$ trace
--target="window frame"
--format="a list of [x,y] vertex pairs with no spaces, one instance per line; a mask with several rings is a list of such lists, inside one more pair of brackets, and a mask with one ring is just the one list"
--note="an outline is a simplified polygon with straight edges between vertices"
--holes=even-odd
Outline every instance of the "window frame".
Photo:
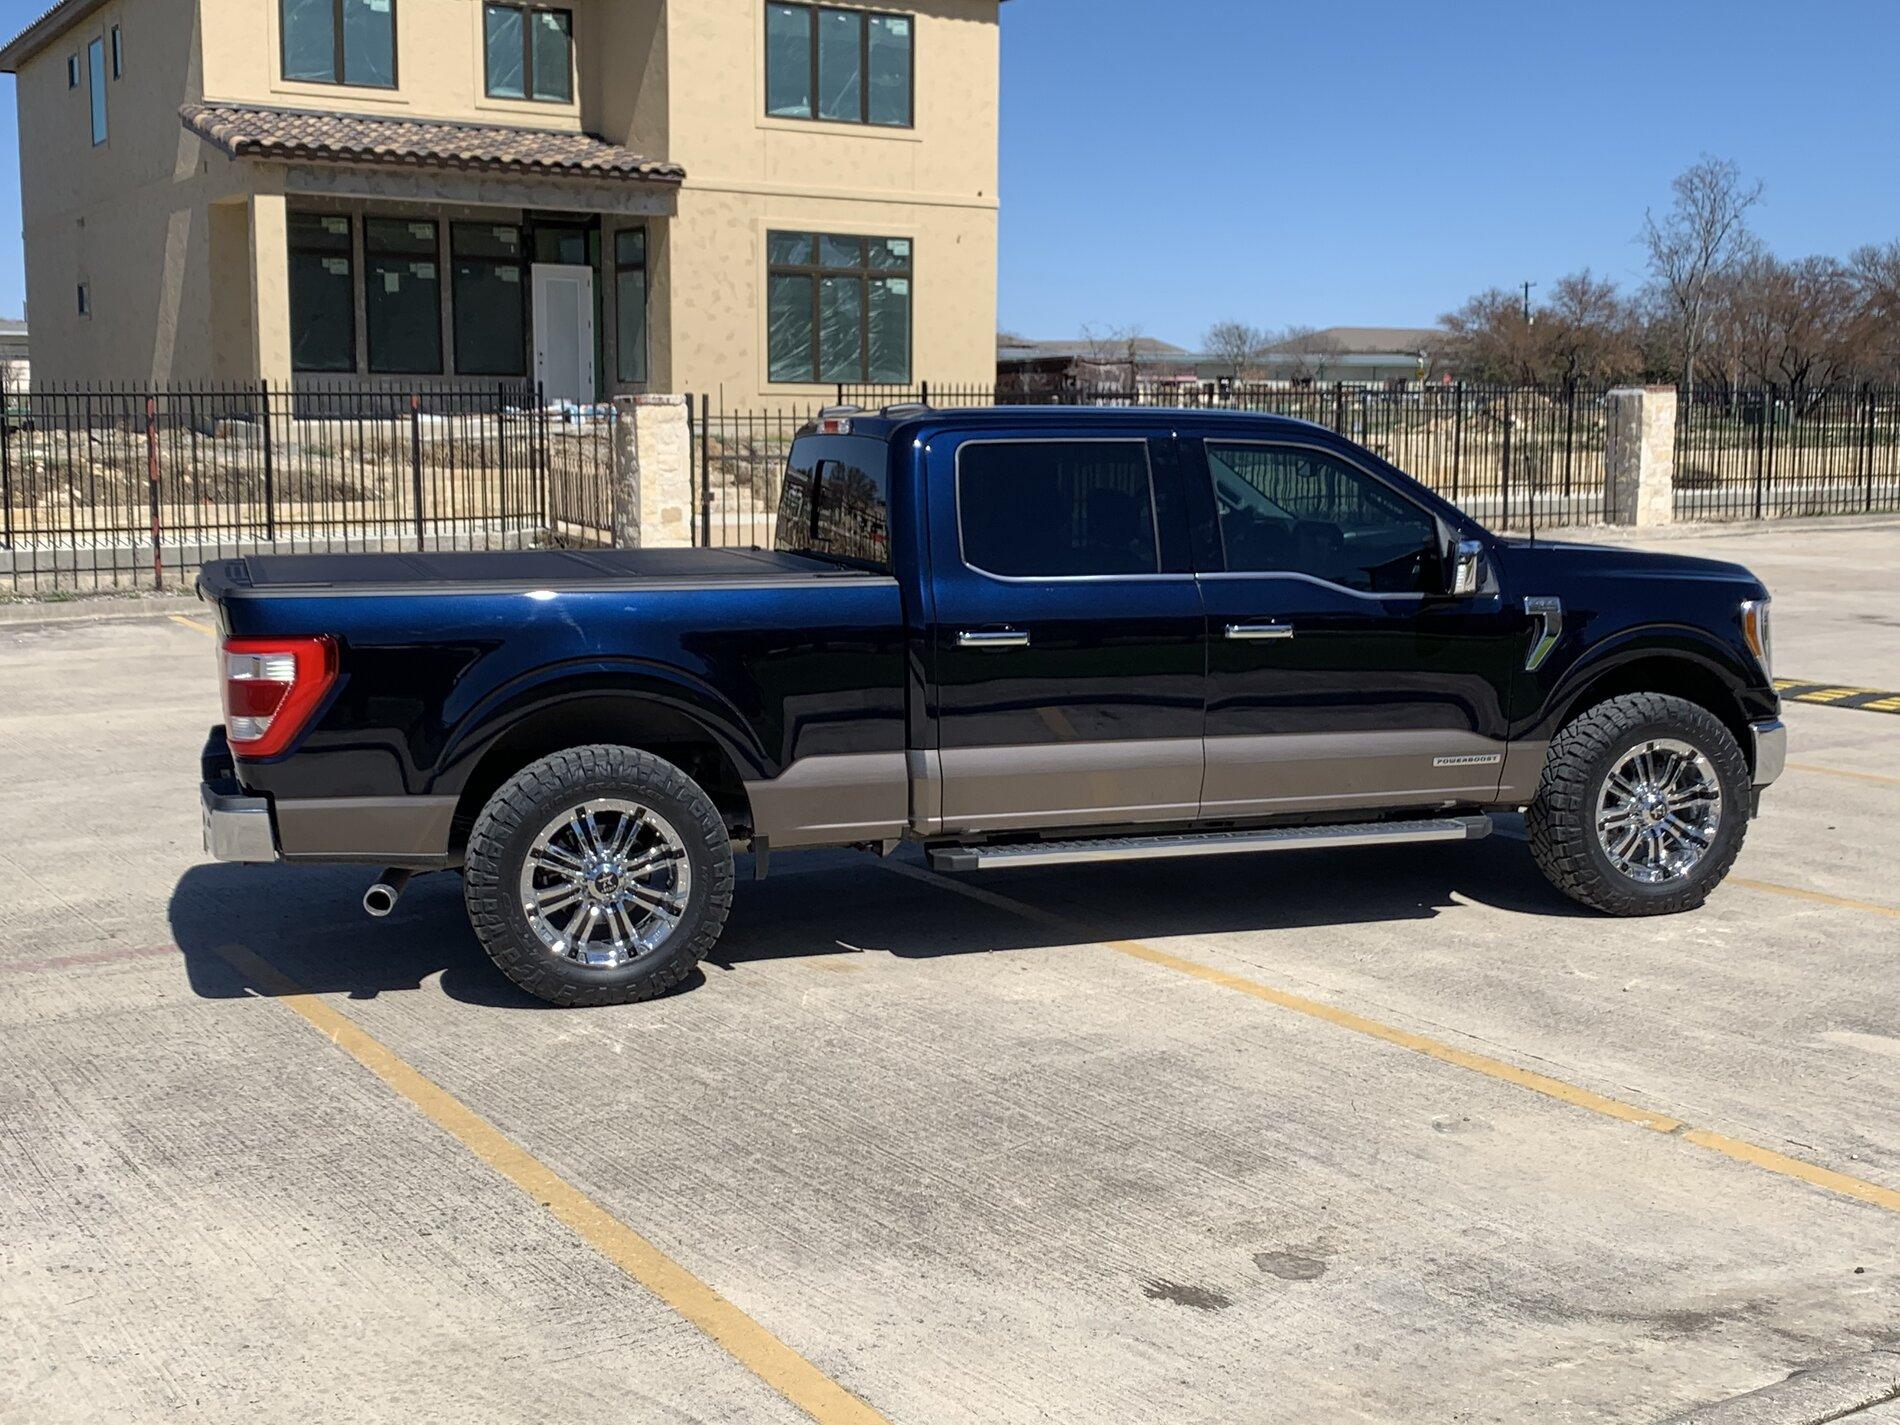
[[[1079,583],[1169,581],[1193,580],[1195,574],[1165,571],[1161,520],[1152,445],[1156,432],[1146,431],[1134,435],[1090,436],[983,437],[963,441],[957,446],[954,459],[953,493],[958,561],[965,570],[988,580],[1010,584]],[[966,449],[999,446],[1074,445],[1134,445],[1140,448],[1147,479],[1152,534],[1155,550],[1154,572],[1085,574],[1013,575],[994,572],[971,561],[965,543],[963,460]]]
[[[482,0],[482,61],[484,72],[484,97],[506,103],[532,103],[571,107],[577,102],[574,10],[568,5],[537,3],[533,0]],[[491,86],[491,77],[488,71],[489,27],[492,11],[498,9],[513,10],[521,16],[523,77],[523,95],[497,94]],[[567,38],[565,53],[568,92],[566,98],[548,98],[535,93],[534,30],[531,20],[535,13],[555,14],[565,17]]]
[[345,0],[331,0],[334,79],[294,77],[289,73],[288,52],[289,28],[285,19],[285,7],[289,0],[277,0],[277,26],[279,34],[279,75],[284,83],[324,85],[334,87],[390,91],[400,88],[400,43],[399,0],[389,0],[390,48],[390,80],[388,84],[355,83],[348,79],[345,43]]
[[1214,530],[1220,561],[1219,570],[1201,572],[1199,578],[1226,580],[1288,580],[1308,583],[1364,600],[1384,602],[1442,597],[1426,591],[1384,593],[1362,590],[1298,570],[1230,570],[1227,544],[1208,449],[1210,445],[1314,452],[1360,473],[1395,499],[1418,513],[1443,539],[1448,531],[1456,535],[1459,531],[1434,510],[1419,501],[1385,475],[1344,451],[1318,442],[1262,437],[1256,438],[1200,435],[1194,438],[1198,444],[1201,473],[1206,482],[1206,498],[1213,504]]
[[76,298],[77,316],[82,319],[90,320],[93,314],[90,285],[89,281],[81,281],[76,284]]
[[114,23],[110,28],[110,67],[112,80],[117,81],[123,77],[123,46],[121,26]]
[[[822,375],[823,351],[820,337],[823,281],[828,278],[858,278],[860,287],[859,314],[860,373],[841,384],[908,386],[914,372],[916,240],[909,237],[828,232],[796,228],[775,228],[766,230],[766,293],[767,327],[765,349],[767,383],[773,385],[836,385],[837,380]],[[805,378],[777,378],[772,376],[770,301],[772,279],[778,276],[807,277],[811,282],[811,374]],[[908,311],[904,360],[905,378],[897,382],[872,382],[870,375],[871,281],[878,279],[901,279],[910,284],[906,294]],[[812,261],[805,264],[775,262],[770,255],[773,238],[803,236],[812,243]],[[856,267],[827,267],[820,260],[824,241],[857,242],[865,260]],[[869,244],[907,242],[911,251],[903,269],[869,266]]]
[[[813,3],[809,0],[768,0],[762,8],[763,24],[763,101],[766,119],[791,123],[818,123],[852,125],[878,131],[903,132],[917,128],[918,17],[916,13]],[[827,11],[857,17],[859,34],[860,96],[860,117],[856,119],[829,118],[820,116],[820,15]],[[771,12],[773,4],[804,10],[808,16],[808,33],[810,114],[773,114],[769,108],[771,55]],[[873,122],[871,116],[870,22],[872,18],[906,20],[910,27],[910,60],[908,76],[907,117],[903,124]]]
[[79,89],[81,83],[82,71],[81,57],[78,51],[69,54],[67,61],[68,92]]
[[104,146],[109,139],[109,122],[107,102],[107,87],[110,81],[105,37],[99,34],[88,41],[85,52],[89,109],[89,128],[92,149]]
[[[291,218],[341,219],[349,225],[347,248],[350,294],[346,307],[349,323],[348,366],[316,366],[298,365],[295,360],[296,340],[294,305],[292,311],[291,345],[293,372],[329,375],[358,374],[361,368],[358,304],[362,290],[362,265],[358,246],[359,214],[293,208],[286,213],[286,257],[302,253],[327,257],[343,255],[331,249],[311,247],[298,243],[292,232]],[[294,277],[291,277],[291,289],[294,296]]]
[[[361,261],[356,281],[363,305],[364,373],[370,376],[443,376],[447,370],[449,353],[445,346],[443,328],[446,276],[442,253],[443,221],[437,217],[404,216],[399,214],[371,213],[363,215],[361,225]],[[423,260],[418,253],[379,249],[372,244],[371,230],[378,223],[405,225],[428,224],[433,231],[432,262],[436,270],[434,317],[436,360],[434,368],[378,368],[375,349],[375,325],[370,318],[371,264],[378,260],[417,262]]]

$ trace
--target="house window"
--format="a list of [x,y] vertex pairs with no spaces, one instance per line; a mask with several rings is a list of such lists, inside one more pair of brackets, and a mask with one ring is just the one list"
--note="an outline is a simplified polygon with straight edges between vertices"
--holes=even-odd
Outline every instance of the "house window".
[[114,81],[123,77],[123,47],[121,29],[117,24],[110,29],[111,51],[111,70]]
[[485,7],[486,93],[492,97],[567,103],[572,102],[572,12],[517,3],[488,3]]
[[106,86],[106,60],[104,39],[91,40],[87,51],[90,86],[90,107],[91,141],[95,147],[105,144],[107,137]]
[[647,233],[644,226],[620,230],[615,237],[615,288],[618,380],[625,383],[644,383],[648,378],[647,349]]
[[81,65],[77,53],[69,56],[67,64],[67,74],[69,90],[78,88],[81,80]]
[[82,282],[77,285],[76,293],[77,311],[78,316],[82,318],[89,318],[92,314],[90,290],[89,283]]
[[520,376],[526,373],[527,293],[525,253],[521,228],[510,224],[458,223],[452,225],[454,333],[455,366],[459,375]]
[[910,381],[911,315],[911,241],[904,239],[777,232],[768,234],[769,374],[774,382],[859,382],[903,385]]
[[288,80],[393,88],[396,84],[395,0],[280,0],[283,75]]
[[287,219],[292,359],[294,370],[320,372],[351,372],[355,370],[354,266],[351,219],[344,216],[291,212]]
[[913,17],[798,3],[769,3],[766,15],[766,107],[769,116],[909,128],[913,123],[914,81]]
[[365,308],[369,371],[381,374],[438,374],[442,371],[441,284],[438,261],[438,233],[435,221],[379,218],[365,219]]

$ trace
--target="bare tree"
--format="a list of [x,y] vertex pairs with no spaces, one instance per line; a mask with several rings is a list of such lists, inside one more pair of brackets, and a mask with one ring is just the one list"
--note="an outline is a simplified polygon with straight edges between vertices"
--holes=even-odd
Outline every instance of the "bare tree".
[[1633,374],[1641,364],[1632,309],[1612,280],[1597,278],[1587,268],[1556,280],[1536,317],[1541,331],[1534,345],[1541,353],[1546,375],[1561,384],[1613,379]]
[[1331,336],[1307,326],[1294,325],[1285,329],[1270,341],[1269,350],[1281,359],[1289,377],[1297,383],[1323,380],[1329,368],[1341,353],[1338,342]]
[[1204,335],[1202,345],[1207,355],[1217,360],[1234,381],[1243,380],[1259,366],[1272,339],[1267,332],[1243,322],[1230,320],[1215,323]]
[[1856,345],[1859,361],[1866,375],[1890,380],[1900,375],[1900,240],[1883,245],[1867,245],[1856,250],[1850,257],[1849,274],[1854,287],[1856,307]]
[[1519,294],[1493,287],[1472,297],[1456,311],[1445,314],[1440,321],[1449,334],[1450,353],[1456,367],[1479,379],[1511,383],[1528,383],[1540,379],[1545,365],[1545,330],[1526,320]]
[[1140,358],[1145,332],[1139,324],[1111,325],[1084,324],[1080,332],[1090,366],[1131,390],[1138,388]]
[[1713,285],[1708,354],[1722,368],[1730,385],[1749,384],[1786,391],[1797,407],[1846,378],[1859,361],[1863,330],[1855,284],[1847,268],[1835,258],[1813,257],[1788,262],[1760,252],[1738,264]]
[[1659,220],[1653,212],[1646,213],[1641,239],[1646,247],[1650,269],[1661,299],[1670,314],[1680,352],[1684,387],[1693,391],[1697,358],[1706,334],[1713,285],[1756,247],[1746,221],[1748,212],[1761,200],[1762,183],[1745,184],[1735,163],[1706,155],[1672,181],[1674,197],[1670,210]]

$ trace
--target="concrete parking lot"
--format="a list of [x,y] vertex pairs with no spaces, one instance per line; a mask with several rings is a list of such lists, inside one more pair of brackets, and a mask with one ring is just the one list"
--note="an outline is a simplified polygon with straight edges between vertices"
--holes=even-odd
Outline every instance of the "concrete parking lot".
[[[1478,845],[935,876],[916,857],[783,856],[762,885],[745,880],[718,958],[682,992],[648,1006],[557,1012],[517,994],[485,961],[463,919],[454,876],[420,880],[390,921],[364,919],[360,872],[203,865],[195,754],[217,712],[208,634],[191,616],[105,608],[104,617],[0,626],[0,1421],[796,1421],[1653,1421],[1871,1351],[1900,1328],[1900,715],[1791,703],[1792,759],[1727,886],[1699,913],[1632,923],[1586,915],[1545,887],[1514,825]],[[1775,589],[1779,673],[1810,683],[1900,691],[1900,523],[1669,535],[1668,547],[1749,562]]]

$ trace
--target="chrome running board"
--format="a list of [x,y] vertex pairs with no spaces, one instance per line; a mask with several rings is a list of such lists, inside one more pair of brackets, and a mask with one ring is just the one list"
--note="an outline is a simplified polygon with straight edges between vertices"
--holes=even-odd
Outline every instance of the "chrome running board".
[[972,871],[1014,866],[1044,866],[1090,862],[1240,854],[1260,852],[1479,840],[1489,835],[1493,824],[1488,816],[1478,815],[1417,820],[1335,825],[1315,825],[1235,832],[1118,837],[981,846],[936,847],[927,852],[930,868],[940,871]]

